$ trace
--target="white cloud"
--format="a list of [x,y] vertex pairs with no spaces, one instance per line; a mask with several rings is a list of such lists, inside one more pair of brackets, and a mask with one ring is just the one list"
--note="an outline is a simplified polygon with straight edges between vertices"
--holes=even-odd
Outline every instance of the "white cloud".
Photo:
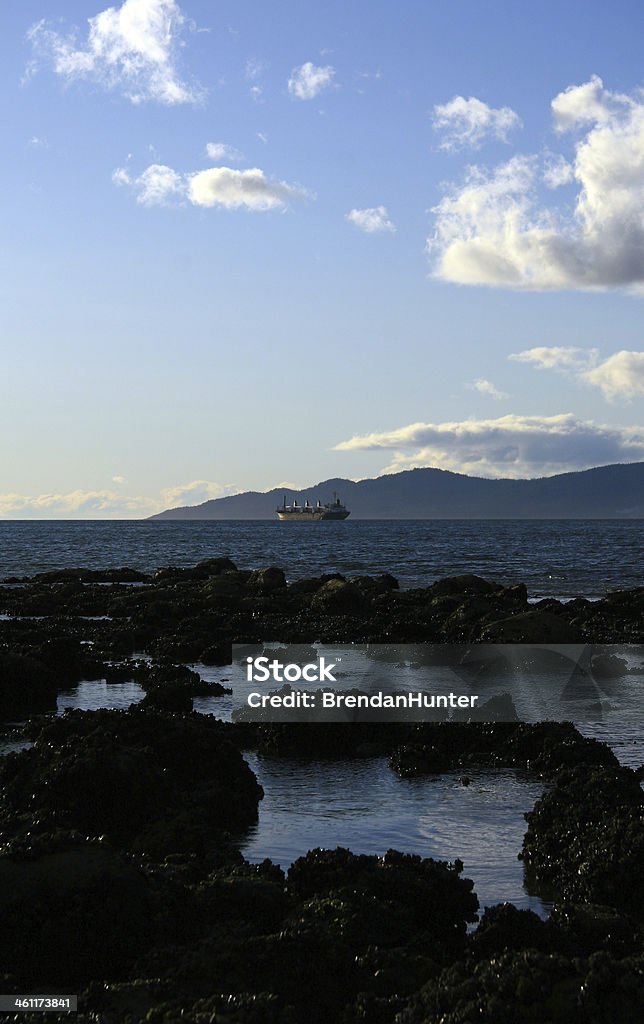
[[598,353],[596,349],[584,349],[574,346],[539,346],[509,355],[510,360],[529,364],[539,369],[552,369],[567,372],[579,372],[589,369],[596,361]]
[[[110,489],[92,490],[79,489],[64,493],[49,493],[38,495],[25,495],[14,493],[0,494],[0,518],[77,518],[81,519],[138,518],[154,514],[167,508],[187,504],[198,504],[211,498],[215,498],[238,492],[238,488],[205,480],[196,480],[189,483],[163,489],[157,496],[139,496],[125,495]],[[115,476],[112,481],[120,485],[126,482],[122,476]]]
[[592,75],[589,81],[581,85],[572,85],[556,96],[551,104],[555,129],[559,132],[566,132],[590,124],[608,123],[623,110],[633,106],[634,102],[627,95],[610,92],[604,88],[602,79],[596,75]]
[[433,126],[436,131],[443,133],[443,138],[439,148],[446,150],[454,150],[468,146],[478,148],[485,139],[492,138],[507,143],[509,133],[514,129],[521,127],[522,122],[516,112],[509,107],[493,108],[477,98],[471,97],[456,96],[448,102],[434,107]]
[[543,180],[547,187],[554,190],[574,181],[574,168],[561,154],[546,158],[543,173]]
[[644,352],[621,350],[608,358],[603,362],[583,374],[583,378],[586,382],[599,387],[607,398],[612,399],[620,395],[629,398],[644,394]]
[[269,65],[265,60],[255,58],[251,58],[246,62],[245,71],[245,76],[248,81],[256,81],[262,78]]
[[166,205],[174,201],[185,202],[201,207],[222,207],[228,209],[245,209],[262,212],[277,209],[285,210],[291,201],[308,197],[308,193],[297,186],[281,181],[267,178],[262,170],[257,168],[242,170],[222,166],[182,175],[166,165],[152,164],[139,177],[132,177],[125,168],[117,168],[111,177],[115,185],[131,187],[136,195],[137,201],[143,205]]
[[435,259],[435,275],[451,282],[537,290],[571,289],[644,288],[644,96],[639,92],[632,98],[608,92],[597,77],[584,85],[572,87],[555,98],[552,105],[556,125],[562,132],[578,128],[571,165],[577,192],[574,208],[543,206],[540,196],[540,185],[562,183],[568,172],[548,154],[544,157],[519,155],[489,171],[476,166],[469,169],[465,182],[451,188],[433,211],[436,215],[435,235],[428,241],[428,251]]
[[582,420],[569,413],[553,416],[521,416],[512,414],[495,419],[437,423],[416,423],[391,431],[354,437],[335,446],[336,451],[395,450],[395,456],[385,472],[396,472],[406,468],[429,466],[485,477],[525,478],[587,468],[603,464],[634,461],[644,458],[644,428],[606,426]]
[[101,518],[136,517],[151,514],[157,504],[148,498],[123,496],[111,490],[84,491],[79,489],[68,493],[51,493],[34,496],[30,496],[13,493],[0,494],[0,517],[13,518]]
[[237,493],[237,489],[229,485],[222,485],[208,480],[195,480],[189,483],[168,488],[161,490],[161,503],[164,508],[170,508],[179,506],[200,504],[208,500],[221,497],[233,493]]
[[310,100],[314,98],[322,91],[331,87],[335,71],[332,66],[319,67],[310,62],[306,62],[302,66],[293,69],[288,84],[289,93],[296,98],[302,100]]
[[224,167],[218,167],[199,172],[190,176],[188,182],[188,199],[195,205],[206,207],[220,206],[229,209],[245,208],[256,211],[266,211],[274,209],[285,209],[291,200],[304,198],[307,194],[301,189],[285,182],[266,179],[263,170],[255,168],[242,171]]
[[152,164],[138,177],[132,178],[129,172],[124,168],[117,168],[112,175],[112,182],[119,186],[131,186],[137,194],[137,202],[147,206],[156,205],[166,205],[174,199],[182,199],[185,195],[186,187],[184,177],[166,165]]
[[503,400],[509,398],[508,393],[500,390],[490,381],[483,378],[479,378],[467,385],[470,390],[474,390],[495,400]]
[[395,225],[389,217],[386,207],[379,206],[374,208],[356,209],[352,209],[349,213],[345,215],[345,219],[352,223],[363,232],[367,233],[390,232],[392,233],[396,231]]
[[576,347],[543,347],[534,348],[510,355],[509,359],[529,364],[539,369],[553,370],[573,376],[577,380],[600,388],[607,399],[611,400],[620,395],[629,398],[644,394],[644,352],[620,350],[599,363],[598,349],[583,349]]
[[75,32],[66,37],[53,30],[44,19],[32,26],[27,34],[37,54],[51,63],[56,74],[68,80],[87,79],[95,81],[105,88],[121,90],[134,104],[149,100],[171,105],[200,101],[204,91],[181,80],[177,66],[177,56],[181,35],[187,20],[175,0],[124,0],[120,7],[109,7],[88,20],[89,30],[85,46],[77,49]]
[[230,162],[238,162],[244,159],[243,154],[236,148],[223,143],[215,143],[211,142],[206,144],[206,153],[209,158],[216,162],[220,162],[226,160]]

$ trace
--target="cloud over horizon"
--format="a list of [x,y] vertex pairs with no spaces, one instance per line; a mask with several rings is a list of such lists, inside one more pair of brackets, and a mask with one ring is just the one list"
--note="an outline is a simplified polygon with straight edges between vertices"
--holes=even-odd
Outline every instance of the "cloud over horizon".
[[68,81],[86,79],[94,81],[106,89],[118,89],[134,104],[150,100],[169,105],[199,102],[205,93],[200,86],[190,85],[180,77],[177,62],[180,36],[188,21],[175,0],[124,0],[120,7],[109,7],[88,19],[89,29],[85,47],[76,47],[77,31],[65,36],[49,27],[46,18],[34,24],[27,33],[37,58],[51,64],[55,73]]
[[[47,493],[39,495],[25,495],[14,493],[0,494],[0,518],[139,518],[154,514],[168,508],[186,504],[199,504],[207,500],[238,492],[238,488],[205,480],[196,480],[189,483],[162,489],[158,497],[124,495],[111,489],[84,490],[80,489],[64,493]],[[113,481],[120,484],[125,482],[123,477],[112,477]]]
[[[452,185],[434,209],[435,230],[427,245],[435,277],[454,283],[491,286],[522,290],[601,290],[620,287],[644,291],[644,94],[638,91],[631,96],[606,91],[600,78],[593,76],[589,82],[569,87],[554,98],[551,105],[555,129],[560,136],[573,132],[573,156],[570,161],[547,154],[519,154],[491,169],[471,165],[463,182]],[[565,186],[569,181],[576,190],[572,205],[568,196],[561,206],[543,204],[542,189]]]
[[355,436],[336,445],[333,451],[357,451],[394,450],[393,460],[383,472],[388,473],[419,467],[434,467],[482,477],[528,478],[584,469],[603,464],[644,460],[644,428],[601,425],[567,413],[551,416],[527,416],[511,414],[495,419],[470,419],[462,421],[438,423],[415,423],[390,431]]
[[192,205],[204,208],[220,207],[231,210],[244,208],[250,211],[261,212],[286,209],[291,201],[311,197],[304,189],[286,182],[268,178],[260,168],[251,168],[242,170],[224,166],[219,166],[196,172],[182,174],[165,165],[154,164],[134,178],[126,168],[117,168],[111,177],[114,184],[131,188],[135,193],[137,202],[145,206],[168,205],[174,202],[188,202]]
[[490,138],[507,143],[509,133],[513,130],[521,127],[522,123],[517,113],[509,107],[493,108],[476,97],[466,98],[457,94],[447,103],[434,105],[432,122],[434,130],[443,135],[439,148],[449,151],[467,147],[479,148],[485,140]]

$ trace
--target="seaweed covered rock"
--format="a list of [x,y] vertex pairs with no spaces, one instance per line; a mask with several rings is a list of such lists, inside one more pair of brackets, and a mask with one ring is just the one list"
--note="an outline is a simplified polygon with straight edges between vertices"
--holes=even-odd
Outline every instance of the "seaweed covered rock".
[[356,615],[366,610],[368,602],[366,596],[355,583],[334,579],[330,579],[317,590],[312,599],[311,606],[314,611],[322,612],[332,615]]
[[528,827],[523,844],[523,857],[530,876],[536,886],[545,892],[555,892],[559,897],[573,901],[598,903],[644,917],[644,881],[641,874],[644,861],[644,796],[635,773],[625,768],[575,768],[560,773],[553,788],[546,792],[527,816]]
[[61,840],[43,841],[37,850],[21,848],[20,844],[9,844],[0,855],[0,956],[4,969],[10,971],[21,986],[33,992],[35,985],[48,989],[85,984],[94,978],[115,977],[128,968],[149,942],[151,933],[149,884],[143,872],[121,855],[100,842],[85,842],[78,836]]
[[585,960],[531,950],[509,952],[476,964],[461,962],[443,971],[438,978],[431,980],[411,999],[407,1008],[396,1019],[396,1024],[503,1024],[621,1024],[642,1019],[644,1012],[644,956],[616,960],[606,953],[597,953]]
[[35,747],[9,757],[0,767],[5,807],[14,814],[26,816],[26,825],[37,821],[39,830],[55,828],[77,829],[89,835],[108,835],[116,844],[161,858],[169,853],[196,852],[204,854],[217,845],[224,833],[242,829],[256,820],[258,803],[263,793],[250,768],[228,739],[226,726],[210,718],[193,714],[182,716],[148,712],[136,707],[126,711],[73,712],[35,728]]
[[12,652],[4,649],[0,649],[0,720],[17,720],[33,714],[44,713],[56,709],[57,695],[57,687],[55,679],[49,668],[37,659]]
[[361,945],[394,946],[412,946],[420,940],[430,942],[435,956],[440,957],[440,950],[459,948],[465,935],[467,922],[475,921],[479,902],[473,892],[473,882],[460,877],[462,863],[450,864],[390,850],[382,857],[356,855],[344,848],[333,850],[316,849],[295,861],[287,875],[289,891],[301,899],[312,900],[321,912],[325,904],[333,911],[344,934],[353,935],[353,941]]
[[527,768],[533,773],[549,778],[565,768],[583,765],[616,768],[619,762],[606,744],[582,736],[572,723],[543,722],[534,724],[509,722],[464,723],[446,722],[442,723],[423,723],[410,730],[406,742],[394,750],[390,759],[390,766],[403,777],[439,773],[465,767],[487,765]]

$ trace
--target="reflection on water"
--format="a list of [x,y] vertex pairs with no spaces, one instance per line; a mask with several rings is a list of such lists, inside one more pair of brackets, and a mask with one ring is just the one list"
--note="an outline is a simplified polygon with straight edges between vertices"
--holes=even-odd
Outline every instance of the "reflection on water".
[[549,908],[523,888],[523,865],[517,858],[525,829],[524,813],[531,809],[544,786],[509,771],[469,774],[470,786],[463,786],[458,775],[451,773],[436,777],[404,781],[394,774],[383,757],[362,761],[307,761],[246,755],[265,790],[259,820],[239,849],[250,862],[258,862],[268,857],[285,868],[311,848],[344,846],[356,853],[383,855],[389,848],[444,860],[463,859],[465,876],[473,879],[481,907],[506,900],[545,915]]
[[65,691],[60,692],[57,699],[58,713],[62,713],[66,710],[93,710],[106,709],[125,710],[133,703],[138,703],[145,695],[143,688],[137,682],[109,683],[102,681],[82,681],[77,686]]
[[[464,863],[464,876],[472,878],[482,907],[506,900],[546,916],[550,907],[524,889],[522,862],[517,859],[525,829],[524,813],[531,809],[543,790],[543,784],[510,770],[468,771],[470,785],[464,786],[458,773],[403,781],[390,770],[385,759],[316,761],[268,757],[246,753],[246,758],[265,790],[257,825],[250,829],[240,844],[241,853],[254,864],[268,857],[285,868],[311,848],[344,846],[355,852],[382,855],[389,849],[452,861],[459,857]],[[143,698],[144,692],[139,683],[84,682],[58,696],[59,714],[69,708],[92,710],[103,708],[124,709]],[[640,723],[607,719],[592,729],[584,726],[583,731],[611,744],[622,763],[638,767],[642,761],[642,739]],[[223,717],[233,698],[196,698],[195,709]],[[632,690],[628,704],[635,714],[641,705],[641,679],[634,677],[627,681]],[[29,745],[6,740],[0,754]],[[226,680],[226,668],[203,673]]]

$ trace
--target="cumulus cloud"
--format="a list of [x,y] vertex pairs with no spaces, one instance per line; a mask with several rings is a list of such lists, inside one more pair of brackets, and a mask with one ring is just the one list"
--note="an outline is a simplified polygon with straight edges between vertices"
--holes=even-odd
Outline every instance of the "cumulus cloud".
[[499,389],[490,381],[483,378],[479,378],[467,385],[470,390],[474,390],[495,400],[503,400],[509,398],[509,394]]
[[152,164],[139,177],[133,177],[125,168],[118,168],[112,175],[113,184],[131,187],[141,205],[167,205],[173,202],[188,202],[195,206],[211,208],[242,209],[261,212],[277,209],[285,210],[291,201],[307,197],[308,193],[297,186],[281,181],[267,178],[262,170],[257,168],[242,170],[222,166],[185,174],[180,173],[165,165]]
[[285,182],[267,179],[262,170],[256,168],[240,171],[225,167],[218,167],[196,173],[189,177],[188,186],[188,197],[193,204],[206,207],[220,206],[229,209],[236,209],[244,207],[250,210],[261,211],[286,208],[290,201],[304,197],[306,193],[301,189]]
[[550,157],[546,157],[544,164],[543,179],[547,187],[554,190],[574,181],[574,167],[561,154]]
[[567,372],[580,372],[589,369],[596,361],[598,353],[596,349],[584,349],[574,346],[540,346],[512,354],[508,358],[515,361],[529,364],[539,369],[552,369]]
[[229,161],[230,162],[238,162],[244,159],[243,154],[236,148],[223,143],[218,143],[210,142],[206,144],[206,156],[215,162]]
[[[110,489],[92,490],[79,489],[64,493],[49,493],[38,495],[26,495],[14,493],[0,494],[0,518],[98,518],[139,518],[154,514],[167,508],[187,504],[198,504],[211,498],[215,498],[238,492],[238,488],[205,480],[196,480],[189,483],[166,488],[155,496],[139,496],[125,495]],[[126,482],[122,476],[114,476],[113,481],[120,485]]]
[[182,80],[177,67],[177,57],[182,33],[188,22],[175,0],[124,0],[120,7],[109,7],[88,19],[89,29],[86,43],[77,46],[77,32],[64,36],[50,27],[45,19],[31,26],[28,35],[37,56],[51,64],[56,74],[67,80],[88,79],[108,89],[119,89],[134,103],[152,100],[169,105],[197,102],[203,98],[203,90]]
[[392,450],[396,453],[385,472],[396,472],[407,468],[429,466],[485,477],[525,478],[583,469],[602,464],[636,461],[644,458],[644,428],[606,426],[583,420],[569,413],[552,416],[531,416],[509,415],[494,419],[471,419],[458,422],[416,423],[391,431],[354,437],[335,446],[336,451]]
[[631,398],[644,394],[644,352],[621,350],[601,361],[597,349],[582,349],[574,346],[564,347],[550,347],[544,346],[530,349],[510,355],[509,359],[529,364],[539,369],[552,370],[570,375],[580,381],[600,388],[607,399],[611,400],[619,396]]
[[[435,233],[427,243],[437,277],[458,283],[538,290],[573,289],[644,288],[644,94],[629,97],[605,90],[599,77],[584,85],[570,87],[553,100],[552,107],[556,128],[562,133],[575,131],[570,173],[550,156],[518,155],[490,170],[475,166],[470,168],[464,182],[451,187],[435,208]],[[574,208],[543,205],[540,186],[563,184],[569,175],[576,185]]]
[[612,399],[620,395],[629,398],[644,394],[644,352],[621,350],[608,358],[603,362],[583,374],[583,379],[587,382],[600,388],[608,399]]
[[310,100],[316,97],[319,93],[332,85],[335,72],[334,68],[330,65],[323,67],[316,66],[311,62],[306,62],[298,68],[294,68],[288,81],[288,91],[294,97],[300,100]]
[[467,98],[457,95],[447,103],[434,106],[433,119],[433,128],[444,135],[439,148],[446,150],[454,150],[466,147],[478,148],[487,139],[491,138],[507,143],[509,134],[514,129],[521,127],[522,123],[517,113],[509,107],[493,108],[474,96]]
[[371,233],[388,232],[392,233],[396,231],[396,227],[389,217],[388,212],[385,206],[379,206],[374,208],[352,209],[349,213],[345,215],[345,219],[353,224],[362,231],[366,233]]
[[161,493],[161,501],[163,508],[167,508],[188,505],[200,504],[208,500],[218,498],[238,491],[231,485],[224,485],[206,480],[198,479],[185,484],[163,489]]
[[8,518],[100,518],[137,517],[149,514],[155,510],[156,503],[145,497],[132,497],[124,496],[108,489],[88,491],[80,490],[64,493],[50,493],[33,496],[10,493],[0,494],[0,516]]
[[125,168],[117,168],[111,177],[115,184],[132,186],[136,192],[138,202],[147,206],[168,204],[174,199],[181,199],[185,194],[185,185],[184,178],[170,167],[159,164],[152,164],[139,176],[133,179]]

